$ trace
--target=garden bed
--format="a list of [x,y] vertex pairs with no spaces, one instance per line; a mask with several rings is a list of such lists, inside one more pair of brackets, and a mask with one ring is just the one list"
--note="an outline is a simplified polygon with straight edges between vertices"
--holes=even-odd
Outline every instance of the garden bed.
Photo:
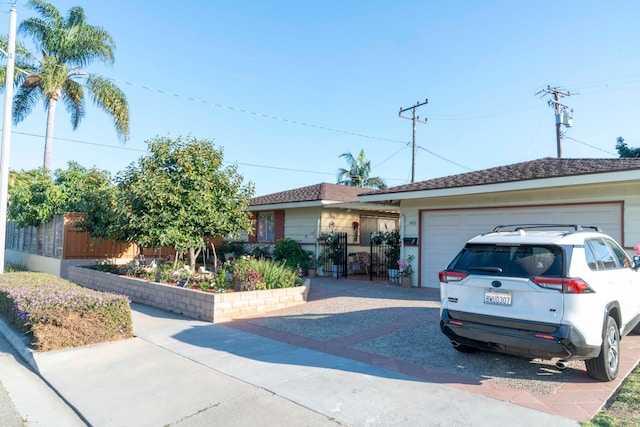
[[50,351],[130,338],[132,337],[132,324],[129,301],[125,296],[110,294],[84,288],[58,277],[42,273],[19,272],[3,274],[0,280],[0,314],[19,331],[27,336],[33,349],[40,351]]
[[126,295],[133,301],[183,315],[192,318],[214,323],[218,323],[256,315],[305,303],[310,289],[310,283],[307,279],[302,286],[295,287],[238,292],[211,293],[107,273],[83,267],[69,267],[69,280],[79,285],[98,290]]

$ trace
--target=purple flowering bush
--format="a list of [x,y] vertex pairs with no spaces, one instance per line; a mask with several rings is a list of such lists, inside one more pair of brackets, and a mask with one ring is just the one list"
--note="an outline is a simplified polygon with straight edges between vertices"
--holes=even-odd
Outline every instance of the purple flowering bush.
[[129,338],[133,336],[130,307],[128,297],[96,291],[81,287],[57,277],[41,273],[23,273],[7,273],[0,276],[0,315],[22,332],[31,338],[33,347],[38,350],[46,351]]

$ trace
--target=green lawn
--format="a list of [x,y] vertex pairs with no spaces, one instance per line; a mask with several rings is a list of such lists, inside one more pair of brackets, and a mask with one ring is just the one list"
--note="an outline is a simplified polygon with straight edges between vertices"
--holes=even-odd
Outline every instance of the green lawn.
[[640,367],[636,367],[636,369],[625,379],[612,404],[605,409],[601,410],[589,423],[583,423],[584,426],[598,426],[619,427],[636,426],[640,425]]

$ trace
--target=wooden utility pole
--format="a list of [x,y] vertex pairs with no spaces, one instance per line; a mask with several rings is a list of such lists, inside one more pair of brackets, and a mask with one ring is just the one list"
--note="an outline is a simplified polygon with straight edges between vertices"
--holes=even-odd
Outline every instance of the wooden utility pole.
[[[427,119],[421,120],[419,118],[416,114],[416,109],[419,107],[428,103],[428,99],[421,103],[417,102],[411,107],[403,109],[401,106],[399,113],[399,117],[412,120],[413,124],[412,154],[412,167],[411,182],[414,183],[415,181],[415,175],[416,153],[416,122],[427,123]],[[412,109],[412,117],[403,116],[402,113]]]
[[561,97],[567,97],[571,95],[570,91],[564,92],[557,88],[549,86],[538,93],[544,92],[553,96],[553,99],[548,100],[548,105],[554,108],[556,120],[556,130],[557,152],[557,157],[562,159],[562,135],[561,126],[572,127],[572,118],[567,111],[568,107],[560,102]]

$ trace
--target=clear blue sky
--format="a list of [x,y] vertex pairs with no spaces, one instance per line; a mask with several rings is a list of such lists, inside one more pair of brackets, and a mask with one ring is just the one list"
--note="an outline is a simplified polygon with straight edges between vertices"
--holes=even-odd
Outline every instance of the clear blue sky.
[[[638,100],[640,93],[640,1],[454,1],[227,1],[119,1],[58,0],[53,2],[64,14],[75,4],[84,7],[90,24],[104,27],[117,40],[116,63],[108,68],[96,63],[87,69],[113,79],[127,94],[131,111],[131,140],[121,145],[107,115],[91,106],[78,130],[73,132],[63,105],[57,112],[52,168],[65,168],[70,160],[116,173],[145,154],[146,140],[157,135],[189,135],[210,139],[223,148],[226,162],[238,164],[240,173],[256,186],[256,196],[336,179],[336,169],[347,166],[339,154],[363,150],[373,166],[373,175],[382,177],[390,187],[406,183],[411,179],[411,121],[398,118],[398,110],[428,98],[429,103],[417,111],[429,124],[417,124],[418,146],[416,176],[417,181],[556,155],[554,112],[537,92],[551,84],[577,94],[562,100],[574,110],[574,126],[567,130],[562,152],[565,158],[616,157],[615,139],[622,135],[631,147],[640,146]],[[12,129],[10,168],[20,170],[42,166],[45,120],[42,104],[37,106],[33,114]],[[0,31],[7,33],[10,4],[1,2]],[[32,14],[25,1],[17,1],[18,22]]]

